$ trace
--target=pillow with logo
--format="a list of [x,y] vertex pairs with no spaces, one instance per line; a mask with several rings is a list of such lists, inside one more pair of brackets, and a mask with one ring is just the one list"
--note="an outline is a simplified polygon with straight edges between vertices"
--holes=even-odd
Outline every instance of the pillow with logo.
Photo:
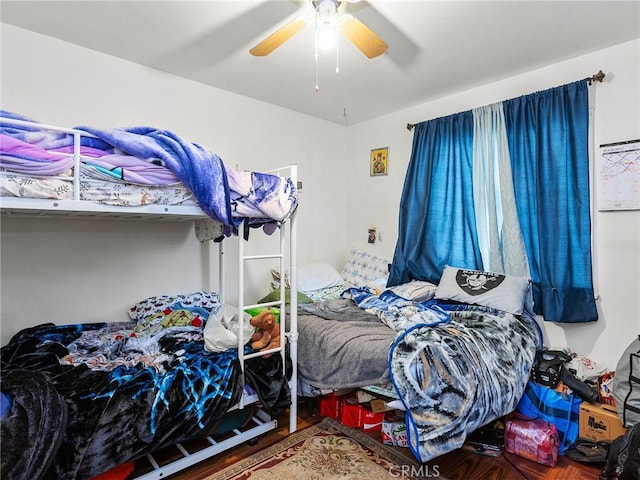
[[457,268],[446,265],[435,295],[435,299],[449,300],[490,307],[517,315],[522,314],[529,285],[529,278],[512,276],[499,273]]

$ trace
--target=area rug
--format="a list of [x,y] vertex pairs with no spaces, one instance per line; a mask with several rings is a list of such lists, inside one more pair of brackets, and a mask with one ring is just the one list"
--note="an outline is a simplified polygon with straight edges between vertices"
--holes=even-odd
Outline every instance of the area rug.
[[290,435],[280,442],[203,479],[206,480],[303,480],[313,479],[330,480],[336,479],[347,480],[374,480],[390,478],[417,479],[426,477],[425,466],[421,466],[409,457],[398,453],[397,448],[387,446],[359,430],[344,426],[336,420],[326,417],[320,423]]

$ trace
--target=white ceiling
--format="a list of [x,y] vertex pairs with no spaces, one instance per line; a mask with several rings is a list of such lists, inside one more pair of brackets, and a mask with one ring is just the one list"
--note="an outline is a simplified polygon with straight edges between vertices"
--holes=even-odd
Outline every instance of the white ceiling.
[[[430,1],[372,0],[347,4],[347,11],[367,25],[389,44],[388,52],[369,60],[342,36],[339,45],[339,73],[335,73],[335,53],[321,53],[319,61],[319,91],[315,92],[314,27],[310,25],[266,57],[253,57],[247,50],[310,6],[310,0],[110,1],[13,1],[1,0],[0,17],[3,22],[256,99],[341,124],[351,125],[450,94],[521,73],[640,37],[640,1]],[[585,77],[595,73],[600,66],[594,64],[594,72],[577,72]]]

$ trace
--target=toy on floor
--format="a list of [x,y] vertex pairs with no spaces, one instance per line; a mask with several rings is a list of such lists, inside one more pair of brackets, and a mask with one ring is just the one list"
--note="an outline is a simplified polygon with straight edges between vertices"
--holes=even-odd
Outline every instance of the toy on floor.
[[[256,328],[255,332],[251,337],[251,345],[253,349],[264,351],[279,348],[281,343],[280,326],[276,321],[274,313],[268,308],[252,318],[250,322],[252,326]],[[265,358],[269,357],[271,355],[265,355]]]

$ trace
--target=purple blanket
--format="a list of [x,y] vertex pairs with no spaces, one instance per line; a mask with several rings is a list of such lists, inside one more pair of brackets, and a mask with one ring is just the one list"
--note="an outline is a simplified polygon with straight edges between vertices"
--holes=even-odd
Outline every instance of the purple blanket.
[[8,135],[0,134],[0,167],[19,173],[43,176],[58,175],[72,168],[74,163],[71,156],[53,153],[39,146],[30,144],[21,140]]

